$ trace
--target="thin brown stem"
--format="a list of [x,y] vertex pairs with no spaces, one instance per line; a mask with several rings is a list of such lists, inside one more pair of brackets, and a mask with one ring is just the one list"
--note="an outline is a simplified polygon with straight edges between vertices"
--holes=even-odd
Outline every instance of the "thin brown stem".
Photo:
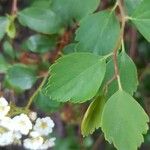
[[121,47],[121,44],[123,39],[125,26],[126,20],[125,16],[124,9],[120,0],[117,1],[120,12],[121,20],[121,27],[120,34],[117,41],[116,47],[114,49],[114,56],[113,54],[114,65],[115,75],[117,79],[118,83],[119,89],[122,89],[120,81],[120,78],[118,66],[117,56],[119,48]]
[[96,141],[92,148],[92,150],[97,150],[101,144],[103,142],[104,138],[103,134],[101,134]]
[[12,3],[12,8],[11,13],[14,17],[17,13],[18,9],[17,4],[18,0],[13,0]]
[[116,79],[116,75],[114,73],[114,76],[109,80],[107,82],[104,88],[104,92],[107,93],[109,85]]

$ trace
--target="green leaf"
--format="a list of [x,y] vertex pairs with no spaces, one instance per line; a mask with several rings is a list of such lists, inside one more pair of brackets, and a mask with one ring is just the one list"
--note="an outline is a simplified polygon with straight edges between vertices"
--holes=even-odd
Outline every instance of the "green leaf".
[[11,39],[15,38],[16,34],[16,29],[14,21],[15,21],[15,17],[13,16],[8,16],[10,15],[7,16],[8,20],[6,28],[6,32],[9,38],[10,37]]
[[3,55],[0,54],[0,73],[6,73],[9,66],[10,66],[7,62],[3,56]]
[[103,109],[105,102],[106,101],[104,96],[100,96],[98,97],[91,103],[86,112],[82,121],[81,127],[82,135],[85,136],[89,136],[87,135],[91,134],[97,129],[101,126],[101,117]]
[[116,19],[114,13],[109,11],[104,11],[100,12],[90,15],[82,20],[80,26],[77,31],[76,34],[76,41],[79,41],[79,43],[76,48],[78,50],[76,51],[81,51],[92,52],[96,54],[103,55],[105,55],[113,51],[114,48],[119,35],[120,30],[119,23]]
[[94,97],[98,90],[101,84],[105,74],[106,66],[105,60],[99,56],[89,53],[72,53],[61,58],[53,65],[50,68],[50,73],[51,75],[49,79],[46,87],[44,91],[47,96],[51,97],[51,99],[56,100],[62,102],[70,101],[76,103],[80,103],[89,100]]
[[113,143],[117,150],[137,150],[137,149],[141,144],[144,140],[142,134],[146,134],[147,130],[148,130],[148,126],[147,122],[149,122],[149,118],[142,108],[130,95],[123,91],[118,91],[106,102],[102,115],[102,131],[104,132],[105,138],[105,139],[109,141],[109,143]]
[[[138,79],[137,70],[135,65],[131,58],[124,52],[121,52],[118,57],[118,62],[120,77],[121,82],[123,90],[132,95],[133,95],[133,94],[137,89],[138,83]],[[105,83],[111,79],[114,75],[114,65],[113,60],[112,60],[108,62],[107,65],[105,80],[104,84],[105,86]],[[117,80],[115,80],[109,85],[108,90],[108,97],[109,97],[117,91],[118,91],[118,87]]]
[[36,7],[40,7],[41,9],[41,7],[44,8],[50,8],[50,7],[52,0],[41,0],[43,1],[39,0],[34,0],[34,3],[33,1],[32,6]]
[[5,34],[6,31],[7,19],[6,17],[0,17],[0,41],[2,39]]
[[143,0],[140,4],[136,9],[132,16],[131,17],[132,21],[143,36],[150,42],[150,8],[149,10],[150,6],[150,0]]
[[143,0],[126,0],[124,1],[128,14],[131,15],[133,13],[136,8]]
[[13,48],[11,44],[7,41],[6,40],[3,44],[3,50],[4,54],[5,54],[11,58],[13,58],[14,60],[15,56],[15,53]]
[[24,48],[29,50],[33,52],[40,53],[44,53],[50,51],[54,49],[56,45],[56,38],[51,37],[43,35],[37,34],[32,36],[28,39],[27,39],[23,45]]
[[65,54],[69,54],[75,52],[76,52],[76,45],[78,44],[74,43],[72,43],[64,47],[63,52]]
[[27,66],[20,64],[16,64],[10,67],[9,68],[7,71],[6,77],[5,79],[8,84],[13,88],[19,90],[26,90],[31,88],[35,82],[36,80],[36,75],[35,71]]
[[63,19],[62,21],[66,23],[69,23],[74,20],[72,19],[79,20],[89,14],[94,12],[98,6],[100,2],[100,0],[81,0],[83,1],[79,0],[53,0],[51,5],[51,9],[56,13]]
[[28,8],[27,8],[23,10],[18,13],[19,20],[21,24],[28,27],[33,30],[35,30],[35,31],[47,34],[51,34],[56,33],[60,31],[60,19],[54,12],[47,8],[46,10],[46,8],[30,7]]
[[45,96],[41,91],[36,97],[34,101],[35,105],[41,110],[44,112],[48,113],[58,111],[58,108],[60,108],[60,103],[55,101],[53,101],[50,99],[48,98],[50,97]]

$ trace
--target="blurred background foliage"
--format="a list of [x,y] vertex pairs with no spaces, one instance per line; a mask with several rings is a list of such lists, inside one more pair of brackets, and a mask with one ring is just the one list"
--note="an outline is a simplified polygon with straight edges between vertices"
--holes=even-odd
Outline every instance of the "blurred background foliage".
[[[82,15],[74,16],[77,17],[75,21],[71,19],[72,15],[67,8],[66,4],[61,4],[57,7],[59,0],[56,0],[56,3],[51,6],[51,0],[18,0],[19,19],[15,19],[9,14],[12,14],[12,0],[0,0],[0,77],[0,83],[1,93],[9,100],[13,101],[19,106],[25,106],[25,105],[30,97],[38,87],[43,77],[47,75],[49,66],[60,56],[66,54],[73,52],[74,44],[68,44],[74,42],[75,31],[78,26],[78,19],[82,17]],[[107,143],[104,139],[103,135],[99,129],[92,135],[83,139],[80,130],[80,125],[82,117],[88,106],[89,102],[79,105],[78,104],[74,105],[69,103],[63,104],[52,101],[41,92],[36,96],[32,110],[38,111],[39,116],[41,116],[45,113],[52,116],[56,124],[55,135],[57,138],[54,150],[114,150],[113,146]],[[125,31],[125,44],[127,52],[136,64],[138,69],[139,81],[138,91],[135,93],[135,97],[141,105],[145,108],[146,112],[150,115],[150,45],[137,31],[129,22]],[[114,4],[115,0],[102,0],[100,5],[96,10],[102,10],[110,7]],[[150,150],[150,130],[145,137],[145,141],[140,149],[141,150]],[[41,18],[43,22],[33,20],[32,17],[36,19],[37,16]],[[4,28],[8,25],[6,33],[5,35]],[[25,11],[20,11],[26,8],[32,8]],[[43,16],[43,14],[48,14],[52,17]],[[53,24],[49,24],[49,20],[54,22]],[[39,9],[38,13],[34,10]],[[9,19],[9,25],[6,23]],[[16,147],[14,149],[21,149]],[[65,17],[62,16],[66,13]],[[9,147],[5,149],[11,149]]]

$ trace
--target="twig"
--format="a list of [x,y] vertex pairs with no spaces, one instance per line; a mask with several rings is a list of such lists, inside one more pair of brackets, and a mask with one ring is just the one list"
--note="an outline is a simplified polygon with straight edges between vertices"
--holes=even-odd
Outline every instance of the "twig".
[[12,16],[16,16],[18,9],[17,4],[18,0],[13,0],[12,3],[12,7],[11,14]]
[[97,139],[94,145],[93,146],[92,150],[98,150],[99,145],[103,142],[104,138],[103,134],[101,134]]
[[116,79],[116,75],[115,75],[109,80],[108,81],[105,86],[104,88],[104,92],[106,92],[107,94],[108,86]]
[[119,89],[122,90],[122,86],[121,85],[119,71],[118,67],[118,63],[117,58],[118,50],[121,46],[122,41],[123,39],[125,26],[126,20],[124,10],[122,4],[120,0],[117,1],[120,12],[121,18],[121,29],[120,34],[117,41],[116,47],[114,49],[114,53],[113,57],[114,63],[115,75],[117,79],[118,83]]

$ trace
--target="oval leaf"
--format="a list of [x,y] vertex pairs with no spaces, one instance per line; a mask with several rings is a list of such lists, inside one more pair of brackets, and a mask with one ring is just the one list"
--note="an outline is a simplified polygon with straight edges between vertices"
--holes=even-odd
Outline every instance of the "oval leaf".
[[7,73],[7,69],[8,69],[10,65],[7,61],[6,59],[5,61],[5,57],[1,54],[0,55],[0,73]]
[[143,36],[150,42],[150,0],[143,0],[140,4],[136,9],[133,14],[131,20],[132,18],[132,21]]
[[6,28],[8,21],[6,17],[0,17],[0,41],[2,39],[6,31]]
[[115,147],[119,150],[137,150],[137,149],[141,144],[144,140],[143,135],[141,134],[146,134],[147,130],[148,130],[148,126],[147,122],[149,121],[149,118],[142,108],[130,95],[123,91],[118,91],[106,102],[102,115],[102,131],[104,132],[106,140],[110,141],[109,142],[109,143],[113,143]]
[[101,84],[105,74],[106,66],[105,60],[98,56],[90,53],[75,53],[68,55],[61,58],[53,65],[50,68],[50,73],[51,75],[48,81],[47,85],[45,89],[45,94],[55,100],[65,102],[70,100],[70,101],[75,103],[80,102],[84,102],[91,99],[93,97],[94,97],[98,90]]
[[60,18],[52,11],[50,9],[33,7],[30,7],[25,9],[21,11],[20,11],[18,15],[20,23],[23,25],[28,27],[38,32],[45,33],[45,34],[49,34],[58,33],[56,32],[60,31]]
[[81,51],[92,52],[96,54],[103,55],[105,55],[113,51],[114,48],[116,44],[120,30],[119,23],[116,18],[113,12],[107,11],[103,11],[101,12],[95,13],[89,16],[84,18],[81,22],[80,26],[77,31],[76,34],[76,41],[80,42],[79,43],[76,48],[78,50],[76,51]]
[[49,37],[44,35],[37,34],[32,36],[28,39],[27,39],[23,45],[24,48],[29,50],[33,52],[39,53],[43,53],[53,50],[53,49],[56,45],[56,38]]
[[66,24],[66,23],[70,23],[74,20],[79,20],[89,14],[94,12],[98,6],[100,2],[100,0],[81,0],[83,1],[79,0],[53,0],[51,4],[51,9],[63,19],[62,21]]
[[25,90],[30,89],[35,82],[36,80],[36,75],[35,71],[34,71],[28,67],[24,65],[20,64],[16,64],[12,66],[7,70],[6,78],[5,79],[8,84],[13,88],[17,89],[18,90]]

